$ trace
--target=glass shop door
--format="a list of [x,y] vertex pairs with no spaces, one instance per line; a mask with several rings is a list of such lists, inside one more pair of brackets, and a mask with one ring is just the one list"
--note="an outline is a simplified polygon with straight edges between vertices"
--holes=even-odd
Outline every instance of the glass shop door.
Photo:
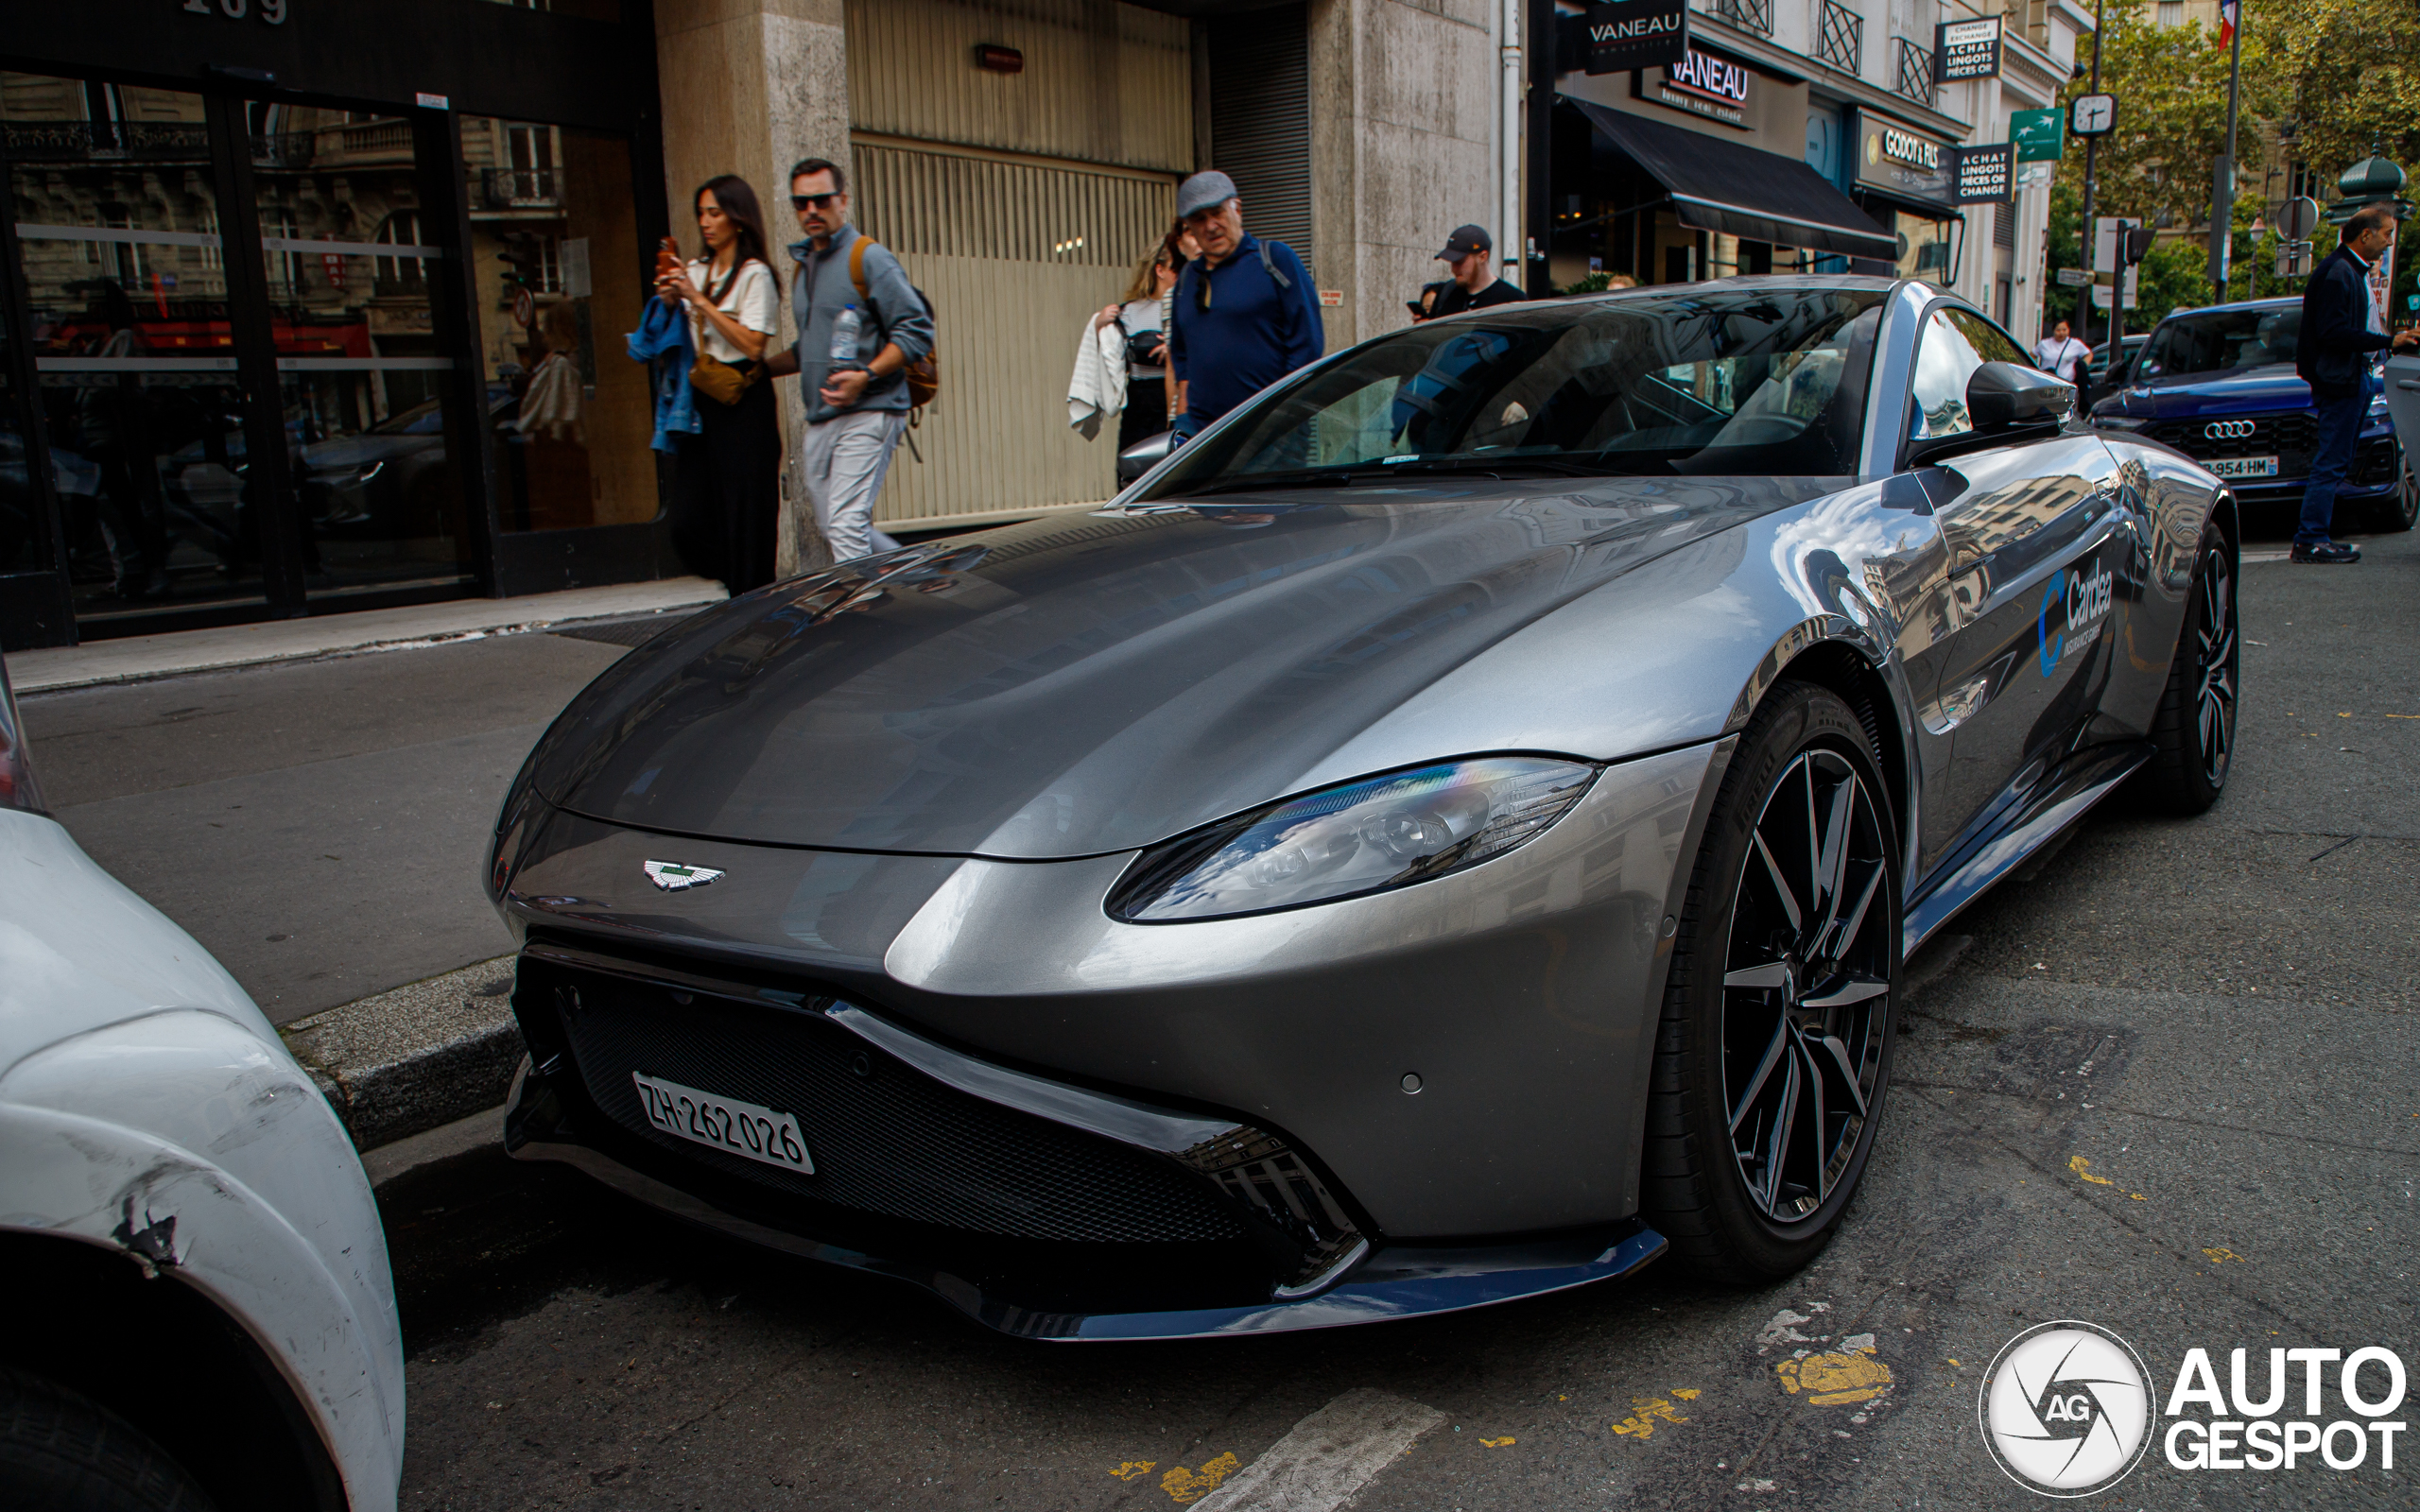
[[434,319],[429,267],[450,252],[424,222],[424,168],[409,122],[389,115],[239,100],[155,86],[0,72],[0,112],[36,392],[60,529],[52,553],[67,581],[81,639],[459,594],[472,585],[464,469],[449,445],[449,407],[466,403]]

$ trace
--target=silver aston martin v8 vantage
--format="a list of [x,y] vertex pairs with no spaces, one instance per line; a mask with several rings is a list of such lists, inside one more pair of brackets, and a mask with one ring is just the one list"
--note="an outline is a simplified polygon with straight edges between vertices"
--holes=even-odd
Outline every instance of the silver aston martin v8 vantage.
[[1322,360],[1230,414],[1106,507],[876,555],[749,593],[668,629],[598,678],[541,741],[500,814],[487,885],[522,941],[514,1005],[531,1051],[507,1121],[516,1155],[574,1164],[661,1209],[793,1252],[915,1281],[991,1327],[1043,1339],[1167,1337],[1324,1326],[1494,1303],[1625,1273],[1673,1248],[1703,1273],[1756,1284],[1801,1267],[1828,1241],[1869,1163],[1890,1082],[1901,961],[1958,909],[2123,782],[2141,804],[2199,813],[2226,781],[2236,710],[2236,506],[2221,483],[2177,452],[2079,425],[2073,397],[1979,311],[1921,283],[1763,277],[1495,308],[1384,335]]

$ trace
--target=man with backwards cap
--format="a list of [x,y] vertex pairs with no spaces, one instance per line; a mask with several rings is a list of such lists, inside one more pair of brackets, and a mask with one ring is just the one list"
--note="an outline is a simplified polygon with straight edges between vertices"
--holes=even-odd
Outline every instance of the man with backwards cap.
[[1526,299],[1522,289],[1495,275],[1490,234],[1478,225],[1467,224],[1457,229],[1435,259],[1448,263],[1450,277],[1445,281],[1425,285],[1414,317],[1416,322]]
[[1264,242],[1244,231],[1236,185],[1225,173],[1205,170],[1184,180],[1178,190],[1177,215],[1201,247],[1202,255],[1183,269],[1170,305],[1167,352],[1186,404],[1176,428],[1181,436],[1192,436],[1260,389],[1319,358],[1324,350],[1324,335],[1308,272],[1294,250],[1281,242]]

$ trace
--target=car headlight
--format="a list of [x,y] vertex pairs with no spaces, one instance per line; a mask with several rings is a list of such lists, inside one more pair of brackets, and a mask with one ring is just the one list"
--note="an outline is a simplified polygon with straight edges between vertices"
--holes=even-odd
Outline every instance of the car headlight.
[[1515,849],[1547,829],[1576,804],[1600,770],[1591,764],[1537,756],[1487,756],[1452,761],[1347,782],[1237,816],[1145,851],[1107,900],[1111,916],[1127,922],[1178,922],[1244,915],[1344,899],[1409,885],[1468,868]]

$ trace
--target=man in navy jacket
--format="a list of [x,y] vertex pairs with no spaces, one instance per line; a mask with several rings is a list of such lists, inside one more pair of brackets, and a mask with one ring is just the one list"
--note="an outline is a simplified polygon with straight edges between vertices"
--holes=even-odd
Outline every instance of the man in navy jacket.
[[1181,274],[1169,310],[1167,353],[1186,404],[1178,430],[1187,436],[1197,433],[1258,390],[1317,359],[1324,350],[1324,332],[1306,270],[1296,252],[1282,242],[1264,243],[1244,231],[1235,184],[1224,173],[1205,170],[1181,183],[1176,210],[1203,250]]
[[2420,340],[2410,331],[2389,337],[2370,294],[2369,270],[2394,242],[2395,218],[2391,206],[2372,203],[2354,213],[2345,224],[2340,248],[2321,262],[2307,283],[2296,352],[2296,370],[2310,386],[2319,421],[2308,479],[2291,555],[2293,562],[2343,565],[2360,560],[2360,548],[2329,540],[2337,491],[2352,464],[2360,432],[2375,389],[2367,354],[2385,348],[2411,351]]

